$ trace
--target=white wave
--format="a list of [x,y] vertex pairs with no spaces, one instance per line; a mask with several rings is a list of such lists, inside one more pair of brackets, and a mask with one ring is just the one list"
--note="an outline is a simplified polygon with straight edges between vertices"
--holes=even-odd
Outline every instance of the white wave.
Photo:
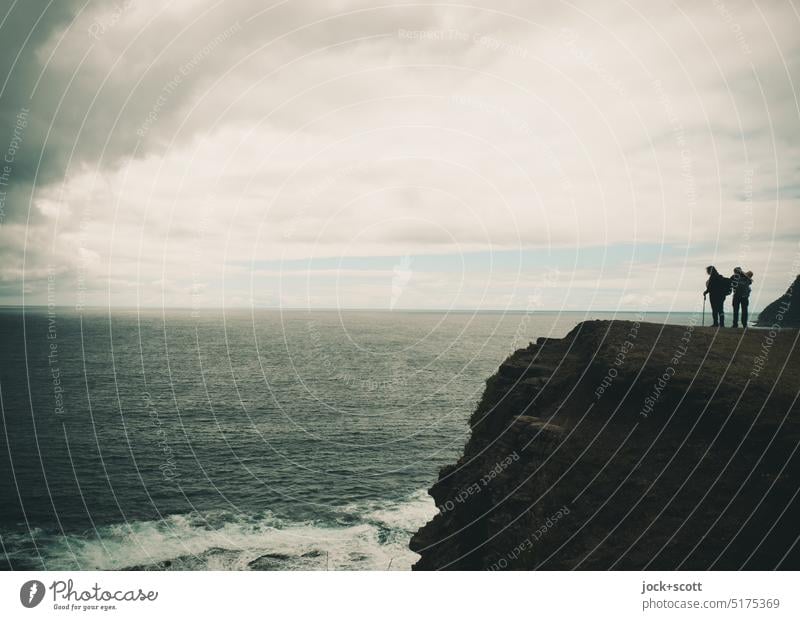
[[433,516],[436,507],[425,492],[417,492],[404,502],[393,504],[370,503],[343,507],[340,511],[352,514],[357,520],[354,525],[343,527],[328,526],[309,522],[282,522],[269,513],[257,516],[245,516],[222,512],[187,515],[173,515],[158,521],[141,521],[103,527],[91,535],[61,537],[46,546],[43,553],[48,569],[116,570],[129,568],[239,570],[256,568],[290,570],[408,570],[419,556],[408,549],[409,536]]
[[414,493],[407,502],[386,507],[375,506],[368,509],[365,518],[369,520],[381,522],[393,528],[410,532],[414,532],[434,517],[437,511],[434,501],[424,489]]

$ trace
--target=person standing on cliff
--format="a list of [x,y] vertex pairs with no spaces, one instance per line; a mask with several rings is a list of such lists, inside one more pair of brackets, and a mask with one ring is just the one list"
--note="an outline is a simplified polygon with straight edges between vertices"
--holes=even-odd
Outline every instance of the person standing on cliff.
[[733,297],[732,301],[733,309],[733,316],[732,327],[737,329],[740,309],[741,309],[741,323],[743,328],[747,328],[748,322],[748,318],[749,298],[751,290],[752,278],[752,271],[744,273],[741,267],[736,267],[733,274],[730,279],[733,292]]
[[720,275],[714,266],[709,266],[705,269],[709,277],[706,283],[706,289],[702,295],[709,295],[713,321],[713,326],[724,327],[724,303],[725,297],[731,292],[731,283],[730,279]]

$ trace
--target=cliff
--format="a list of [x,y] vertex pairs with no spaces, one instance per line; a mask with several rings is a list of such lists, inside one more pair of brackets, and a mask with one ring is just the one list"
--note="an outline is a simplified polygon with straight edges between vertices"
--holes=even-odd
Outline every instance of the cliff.
[[767,306],[759,313],[757,325],[765,327],[800,327],[800,275],[798,275],[794,281],[789,287],[784,295],[774,301]]
[[459,462],[444,468],[430,492],[440,512],[413,536],[410,547],[422,556],[414,569],[739,569],[800,568],[800,526],[798,448],[800,437],[798,331],[718,330],[692,325],[670,326],[624,321],[583,322],[563,339],[542,339],[510,356],[488,381],[483,397],[470,421],[472,433]]

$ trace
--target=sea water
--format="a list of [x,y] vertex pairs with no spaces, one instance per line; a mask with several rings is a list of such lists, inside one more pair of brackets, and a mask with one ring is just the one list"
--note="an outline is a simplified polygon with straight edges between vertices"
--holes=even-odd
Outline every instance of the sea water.
[[[538,337],[562,337],[581,320],[614,318],[612,313],[553,313],[254,310],[85,310],[0,308],[2,431],[0,435],[0,569],[408,569],[417,556],[408,549],[409,537],[437,512],[427,492],[441,467],[457,459],[469,434],[467,423],[488,378],[510,353]],[[688,315],[649,314],[646,320],[681,324]]]

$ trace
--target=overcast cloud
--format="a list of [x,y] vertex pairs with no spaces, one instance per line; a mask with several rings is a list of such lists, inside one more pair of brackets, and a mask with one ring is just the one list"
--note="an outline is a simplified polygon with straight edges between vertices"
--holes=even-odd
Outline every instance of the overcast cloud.
[[753,305],[758,309],[782,292],[800,267],[800,107],[796,93],[800,74],[800,15],[791,2],[721,2],[546,3],[489,1],[471,7],[351,1],[139,0],[93,1],[1,0],[0,7],[0,154],[0,304],[95,305],[245,306],[423,308],[642,308],[696,309],[707,263],[727,271],[740,264],[756,272]]

